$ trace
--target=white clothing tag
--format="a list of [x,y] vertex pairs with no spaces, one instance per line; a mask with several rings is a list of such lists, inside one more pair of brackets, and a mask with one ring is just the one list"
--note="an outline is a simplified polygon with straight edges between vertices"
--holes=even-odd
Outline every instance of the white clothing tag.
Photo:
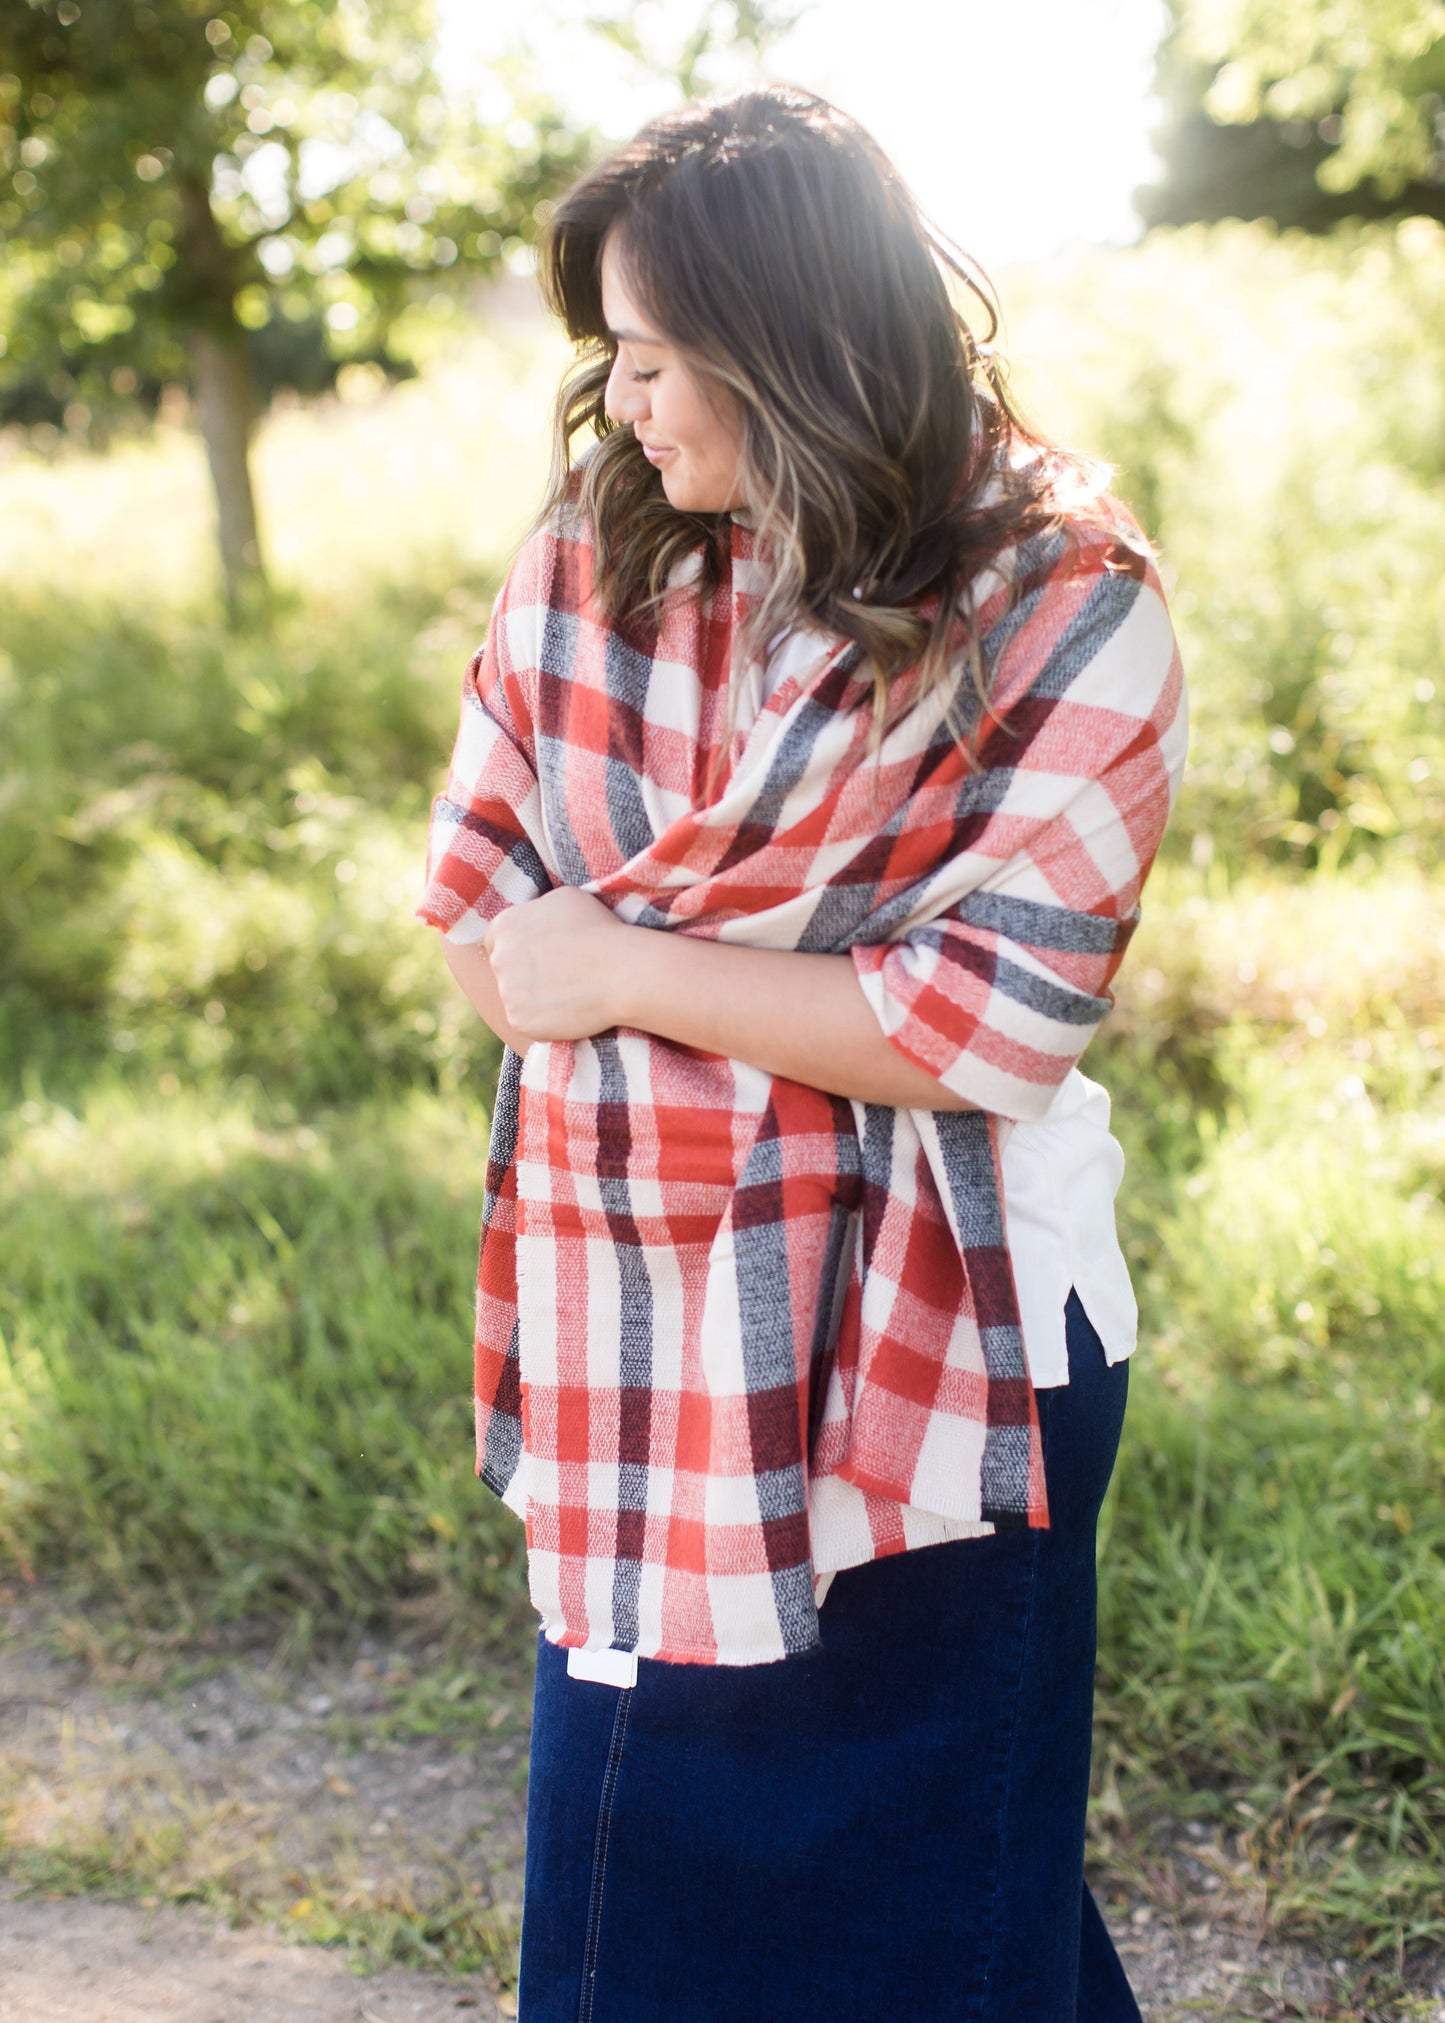
[[638,1658],[636,1653],[613,1650],[588,1651],[572,1648],[567,1652],[569,1677],[622,1689],[633,1689],[637,1683]]

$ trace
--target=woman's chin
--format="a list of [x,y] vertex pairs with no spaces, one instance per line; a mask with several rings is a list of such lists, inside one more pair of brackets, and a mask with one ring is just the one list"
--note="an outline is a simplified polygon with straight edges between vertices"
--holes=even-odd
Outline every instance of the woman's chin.
[[662,487],[669,504],[679,512],[702,514],[718,514],[729,511],[740,502],[734,488],[704,481],[700,482],[671,464],[660,469]]
[[664,494],[671,505],[677,510],[685,512],[705,511],[710,509],[698,503],[697,488],[689,483],[686,474],[677,472],[670,467],[664,466],[659,473]]

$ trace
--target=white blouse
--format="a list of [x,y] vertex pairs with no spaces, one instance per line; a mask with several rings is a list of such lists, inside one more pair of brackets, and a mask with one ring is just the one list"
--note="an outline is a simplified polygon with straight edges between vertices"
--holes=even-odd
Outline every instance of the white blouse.
[[1114,1201],[1124,1168],[1124,1153],[1110,1131],[1111,1100],[1106,1090],[1074,1068],[1061,1085],[1048,1111],[1038,1121],[1002,1124],[1000,1135],[1005,1225],[1018,1296],[1025,1353],[1034,1388],[1047,1388],[1068,1383],[1064,1306],[1073,1287],[1112,1364],[1132,1355],[1137,1342],[1137,1305],[1116,1230]]

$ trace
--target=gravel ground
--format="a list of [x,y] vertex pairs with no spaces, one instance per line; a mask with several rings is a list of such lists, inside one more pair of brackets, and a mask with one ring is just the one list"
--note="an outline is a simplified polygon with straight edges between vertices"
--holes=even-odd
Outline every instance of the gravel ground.
[[[10,1880],[0,1887],[0,2023],[396,2023],[515,2015],[509,1977],[520,1905],[528,1677],[516,1650],[466,1664],[413,1637],[298,1666],[250,1650],[199,1658],[125,1643],[41,1604],[11,1604],[0,1637],[0,1856]],[[1175,1833],[1171,1872],[1198,1885],[1173,1911],[1110,1882],[1107,1910],[1149,2023],[1287,2023],[1304,2018],[1445,2023],[1445,1962],[1435,1991],[1381,2001],[1347,1963],[1259,1932],[1259,1899],[1214,1846]]]

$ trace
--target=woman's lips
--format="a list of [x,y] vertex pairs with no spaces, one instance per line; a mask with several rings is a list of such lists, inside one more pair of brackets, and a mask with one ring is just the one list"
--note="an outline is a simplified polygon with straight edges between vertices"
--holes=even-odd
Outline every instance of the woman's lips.
[[643,443],[641,445],[644,454],[650,462],[656,466],[660,466],[675,454],[675,450],[668,448],[659,448]]

